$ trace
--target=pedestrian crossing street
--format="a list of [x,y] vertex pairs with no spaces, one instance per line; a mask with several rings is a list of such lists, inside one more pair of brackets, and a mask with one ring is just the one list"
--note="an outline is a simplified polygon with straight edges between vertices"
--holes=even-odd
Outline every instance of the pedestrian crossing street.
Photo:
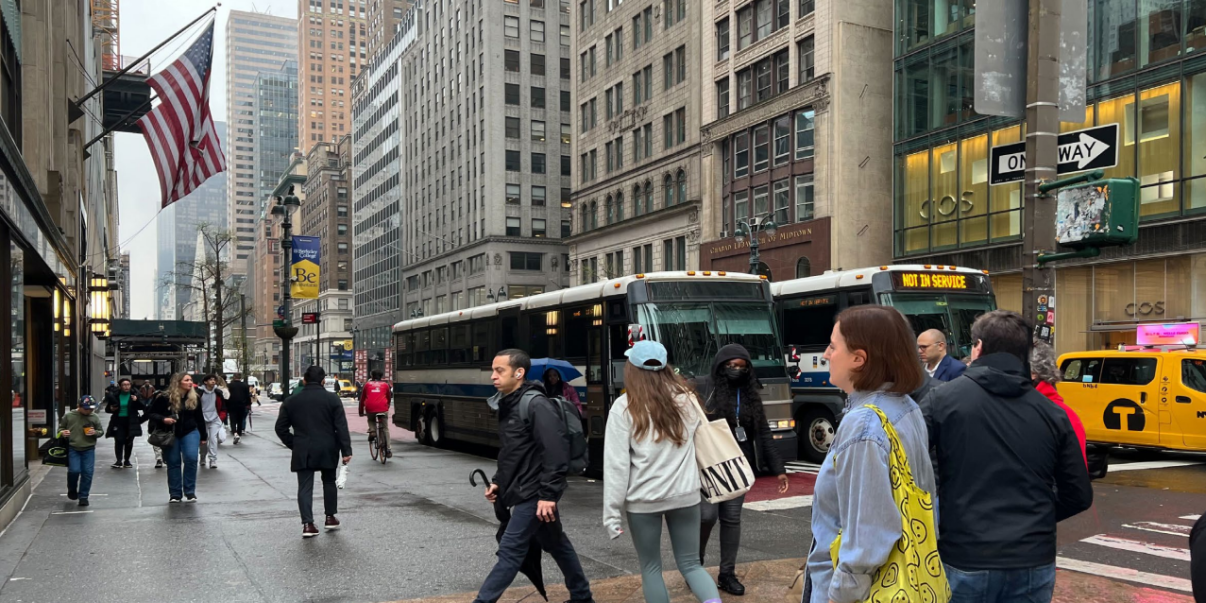
[[[1092,535],[1069,546],[1063,546],[1057,559],[1058,568],[1154,587],[1184,592],[1192,592],[1188,569],[1190,560],[1187,539],[1193,524],[1200,515],[1184,515],[1157,521],[1148,521],[1122,524],[1117,532]],[[1126,560],[1131,567],[1123,567],[1100,562],[1108,560]],[[1136,568],[1150,569],[1154,571],[1145,571]]]

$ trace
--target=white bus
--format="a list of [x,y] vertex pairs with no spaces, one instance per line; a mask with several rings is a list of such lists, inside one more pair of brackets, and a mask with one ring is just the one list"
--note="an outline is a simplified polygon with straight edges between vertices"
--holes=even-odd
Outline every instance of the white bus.
[[720,346],[737,342],[749,349],[756,374],[762,382],[767,416],[784,451],[793,459],[797,448],[791,414],[791,393],[769,283],[760,276],[706,271],[639,274],[397,323],[393,329],[395,360],[395,425],[414,431],[420,441],[437,447],[452,440],[497,447],[497,416],[485,402],[495,392],[490,380],[490,365],[497,351],[508,348],[522,348],[534,358],[560,358],[573,364],[584,376],[569,383],[577,388],[584,407],[592,472],[601,473],[602,447],[608,410],[623,389],[623,367],[632,332],[663,343],[668,349],[670,363],[687,379],[706,375]]
[[789,369],[794,374],[792,415],[799,427],[799,458],[814,463],[820,463],[829,449],[844,402],[844,394],[830,383],[828,367],[822,356],[828,344],[836,315],[848,307],[866,304],[881,304],[894,307],[906,316],[916,334],[934,328],[946,333],[948,353],[960,359],[970,356],[970,328],[977,316],[997,308],[990,281],[985,271],[953,266],[927,265],[889,265],[855,270],[829,271],[818,276],[773,283],[772,290],[779,316]]

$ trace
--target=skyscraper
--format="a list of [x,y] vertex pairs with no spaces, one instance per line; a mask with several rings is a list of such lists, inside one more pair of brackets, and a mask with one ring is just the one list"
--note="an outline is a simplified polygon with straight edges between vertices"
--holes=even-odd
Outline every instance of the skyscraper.
[[368,61],[367,0],[298,0],[300,20],[298,34],[301,46],[299,50],[299,146],[305,154],[318,142],[334,142],[351,132],[351,83]]
[[385,52],[399,27],[405,14],[412,4],[409,0],[368,0],[368,52],[367,56],[369,61],[375,59],[380,52]]
[[258,204],[263,204],[276,186],[290,162],[293,152],[298,148],[297,119],[297,60],[290,59],[282,63],[279,69],[260,71],[255,83],[254,126],[256,141],[255,172],[258,183],[256,198]]
[[[212,177],[187,196],[163,209],[157,219],[157,268],[154,289],[156,319],[180,319],[182,307],[192,299],[192,292],[188,285],[192,277],[192,266],[196,257],[196,244],[198,227],[204,224],[219,230],[227,230],[228,173],[222,172]],[[227,145],[227,124],[215,120],[214,125],[223,148]],[[131,290],[131,295],[146,295],[150,291]]]
[[261,71],[279,69],[284,61],[297,59],[297,20],[265,14],[232,10],[226,24],[226,87],[227,123],[232,130],[229,143],[225,147],[227,162],[229,207],[227,221],[236,239],[231,247],[231,269],[233,274],[246,275],[246,260],[254,249],[254,226],[260,183],[256,170],[257,151],[256,114],[256,83]]

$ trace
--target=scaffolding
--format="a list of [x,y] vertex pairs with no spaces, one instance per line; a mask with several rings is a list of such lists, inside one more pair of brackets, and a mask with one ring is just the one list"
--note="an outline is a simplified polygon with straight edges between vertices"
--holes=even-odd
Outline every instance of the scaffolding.
[[119,26],[119,0],[91,0],[92,22],[95,34],[101,36],[102,48],[102,66],[104,70],[115,71],[122,69],[122,59],[120,49]]

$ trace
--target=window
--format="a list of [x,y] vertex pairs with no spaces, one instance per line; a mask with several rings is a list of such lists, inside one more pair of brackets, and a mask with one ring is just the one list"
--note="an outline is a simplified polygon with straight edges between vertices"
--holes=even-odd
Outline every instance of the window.
[[813,80],[815,76],[814,61],[814,36],[808,36],[802,40],[797,44],[798,66],[799,71],[798,78],[798,83],[802,84]]
[[679,170],[676,177],[677,198],[679,203],[685,203],[687,200],[687,182],[685,172],[684,170]]
[[521,186],[518,184],[506,184],[506,203],[518,205],[521,201]]
[[513,50],[504,50],[504,69],[508,72],[520,72],[520,55],[519,51]]
[[504,36],[510,38],[519,38],[519,21],[518,17],[510,16],[504,16]]
[[532,218],[532,237],[538,238],[542,238],[546,237],[546,220],[541,218]]
[[780,29],[786,27],[790,24],[790,0],[776,0],[776,7],[775,28]]
[[348,224],[337,224],[337,235],[346,235],[348,231]]
[[545,94],[545,88],[532,86],[530,91],[531,93],[531,105],[533,109],[543,109],[546,107]]
[[742,190],[733,194],[734,202],[734,213],[736,221],[744,221],[748,220],[749,216],[748,190]]
[[1206,393],[1206,361],[1198,359],[1184,359],[1182,362],[1182,383],[1187,387],[1198,392]]
[[716,23],[717,61],[722,61],[728,59],[730,54],[730,22],[727,17]]
[[813,219],[814,212],[813,189],[813,175],[807,175],[805,176],[797,176],[795,180],[795,186],[796,206],[795,213],[797,222],[805,221]]
[[670,149],[673,145],[673,114],[667,114],[663,116],[663,149]]
[[525,252],[510,252],[510,270],[541,271],[542,260],[543,254],[539,253]]
[[677,85],[685,80],[686,71],[685,60],[685,46],[681,46],[672,52],[664,55],[663,59],[664,81],[664,90],[667,90]]
[[560,42],[562,46],[570,46],[570,41],[571,39],[569,26],[565,25],[560,25]]
[[567,90],[562,90],[560,93],[560,110],[567,113],[571,111],[572,104],[571,97],[571,92]]
[[643,18],[642,13],[638,13],[632,19],[633,23],[632,27],[633,31],[633,49],[635,50],[640,48],[642,41],[642,26]]
[[676,133],[676,144],[681,144],[685,142],[686,134],[685,108],[681,108],[675,111]]
[[805,256],[803,256],[798,259],[796,267],[796,278],[807,278],[811,276],[811,264],[809,258]]
[[786,49],[774,55],[775,85],[774,95],[784,94],[789,88],[790,68],[790,62],[789,53]]
[[615,42],[613,34],[608,34],[605,38],[605,66],[610,67],[615,60]]
[[623,57],[623,50],[624,46],[623,41],[623,28],[621,27],[614,30],[615,44],[615,59],[618,63]]
[[1134,385],[1146,385],[1152,382],[1156,376],[1157,360],[1153,358],[1106,358],[1102,367],[1100,383],[1105,384]]
[[753,41],[753,12],[754,4],[752,3],[737,13],[738,25],[738,50],[741,50],[751,45]]
[[802,17],[812,13],[815,11],[815,0],[799,0],[799,4],[798,17]]
[[572,234],[572,227],[571,220],[563,219],[561,222],[561,238],[569,238]]
[[745,132],[734,135],[734,178],[743,178],[749,175],[749,134]]
[[774,164],[777,166],[785,164],[789,161],[790,157],[791,121],[790,115],[785,115],[778,118],[773,122],[774,134]]
[[664,196],[664,207],[670,207],[676,205],[674,181],[670,175],[666,175],[663,180]]
[[520,105],[520,88],[519,84],[505,83],[505,104],[516,106]]
[[531,205],[535,207],[542,207],[546,205],[546,186],[531,186]]
[[669,271],[674,269],[674,243],[673,239],[663,240],[663,270]]
[[479,274],[485,271],[485,254],[478,254],[480,255],[473,256],[469,258],[469,274],[472,275]]
[[572,173],[571,157],[567,155],[561,155],[561,176],[569,177]]
[[509,139],[518,139],[520,136],[520,119],[516,117],[505,117],[505,136]]
[[797,160],[813,156],[814,152],[814,138],[815,112],[810,108],[796,113],[796,146],[795,157]]
[[534,76],[543,76],[546,74],[545,67],[545,55],[532,53],[530,56],[530,73]]
[[571,61],[569,58],[560,58],[560,78],[568,81],[571,77],[572,72]]
[[543,21],[533,20],[530,23],[530,31],[531,41],[536,42],[545,42],[545,25]]
[[531,153],[531,169],[533,174],[546,174],[546,157],[544,153]]
[[752,211],[754,217],[760,217],[768,214],[769,204],[769,187],[765,185],[753,189],[753,206]]
[[773,220],[776,225],[789,224],[790,201],[789,184],[788,180],[780,180],[772,184]]
[[340,254],[346,254],[348,251],[348,243],[344,242],[338,242],[337,245],[337,252]]
[[534,142],[545,142],[546,138],[546,125],[544,121],[534,120],[531,123],[531,140]]
[[738,72],[737,77],[738,82],[737,99],[737,108],[739,111],[749,107],[753,101],[752,91],[753,81],[753,70],[751,68]]
[[521,166],[520,151],[514,150],[506,150],[505,155],[506,171],[513,172],[518,172],[522,170]]
[[668,29],[674,25],[684,20],[686,8],[685,6],[686,0],[663,0],[664,28]]
[[514,236],[516,237],[521,236],[520,218],[516,217],[508,217],[506,220],[506,230],[505,232],[506,236]]
[[769,129],[767,125],[762,125],[753,129],[754,149],[754,160],[753,171],[756,173],[764,170],[769,167]]
[[580,31],[583,31],[594,24],[595,15],[594,17],[595,4],[593,0],[583,0],[579,3],[580,25]]
[[773,96],[772,85],[772,58],[768,58],[758,62],[752,68],[754,72],[754,102],[757,103],[767,100]]

